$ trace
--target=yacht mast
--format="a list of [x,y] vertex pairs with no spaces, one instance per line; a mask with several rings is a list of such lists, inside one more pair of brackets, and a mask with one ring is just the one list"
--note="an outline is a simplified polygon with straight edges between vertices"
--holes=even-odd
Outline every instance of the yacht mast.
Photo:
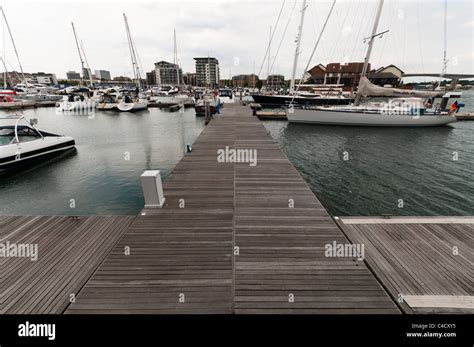
[[[305,74],[308,70],[314,55],[321,39],[331,15],[337,0],[333,0],[333,2],[324,23],[318,38],[314,46],[309,59],[305,68],[303,72],[303,74],[296,88],[296,92],[298,91],[301,86],[303,82],[303,79]],[[294,93],[290,105],[292,105],[295,97],[296,93]]]
[[12,43],[14,50],[20,69],[23,81],[26,87],[27,87],[27,82],[24,73],[23,69],[19,56],[13,37],[11,30],[9,25],[4,11],[2,6],[0,6],[0,9],[2,13],[3,18],[7,27]]
[[292,74],[292,76],[290,84],[290,93],[291,95],[294,91],[295,83],[295,78],[298,60],[298,57],[300,53],[300,49],[302,34],[303,25],[304,21],[304,16],[306,8],[306,0],[304,0],[302,6],[300,24],[298,30],[298,35],[296,41],[296,46],[294,60]]
[[141,87],[141,83],[140,78],[141,80],[140,74],[139,67],[137,62],[135,50],[132,38],[130,32],[127,18],[124,12],[123,15],[126,29],[127,37],[130,51],[132,64],[132,68],[134,72],[134,75],[136,79],[136,83],[139,89]]
[[[366,76],[369,62],[374,41],[375,37],[378,36],[377,31],[379,21],[381,14],[384,1],[385,0],[379,0],[379,2],[375,19],[371,35],[369,39],[369,42],[366,56],[364,62],[363,69],[360,78],[359,82],[358,91],[361,84],[362,79]],[[354,104],[354,105],[358,105],[360,101],[361,96],[358,92],[355,99]]]
[[447,57],[446,59],[447,52],[447,0],[445,0],[444,9],[444,43],[443,62],[442,69],[438,86],[439,88],[441,85],[442,80],[446,73],[447,65]]
[[88,62],[85,52],[82,40],[81,41],[81,47],[82,51],[86,64],[88,71],[89,79],[91,88],[93,86],[92,73],[92,71]]
[[0,57],[0,59],[2,62],[4,69],[4,82],[3,80],[4,85],[3,89],[7,89],[7,68],[4,60],[3,57]]
[[269,37],[268,53],[267,62],[267,83],[268,85],[268,80],[270,73],[270,59],[271,53],[270,55],[271,49],[272,31],[272,26],[270,26]]
[[72,27],[76,45],[81,64],[81,84],[83,84],[83,77],[85,69],[84,66],[84,62],[79,44],[78,38],[77,35],[74,24],[75,23],[71,22]]
[[177,79],[177,84],[178,86],[181,85],[180,77],[179,72],[178,58],[177,49],[176,32],[175,28],[174,31],[174,64],[176,65]]

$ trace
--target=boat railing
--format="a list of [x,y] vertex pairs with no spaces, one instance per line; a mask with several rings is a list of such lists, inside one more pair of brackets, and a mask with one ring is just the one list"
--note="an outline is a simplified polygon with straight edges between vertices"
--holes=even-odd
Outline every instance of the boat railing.
[[44,138],[44,137],[42,133],[35,127],[33,123],[28,121],[24,115],[11,115],[13,116],[8,116],[0,119],[12,119],[17,118],[15,124],[15,141],[16,143],[20,143],[18,135],[18,126],[19,124],[22,119],[33,129],[40,135],[43,140]]

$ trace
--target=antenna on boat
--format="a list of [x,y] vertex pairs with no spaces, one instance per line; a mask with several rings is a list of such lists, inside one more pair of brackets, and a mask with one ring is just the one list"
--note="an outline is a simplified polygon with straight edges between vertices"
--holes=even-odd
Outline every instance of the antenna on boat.
[[22,78],[24,82],[26,87],[27,87],[27,82],[24,73],[23,69],[19,56],[10,27],[4,11],[2,6],[0,6],[0,10],[2,13],[2,15],[9,33],[17,60],[19,65],[22,76]]
[[[377,11],[371,35],[369,38],[369,42],[366,56],[364,62],[363,69],[359,80],[358,91],[360,90],[361,82],[366,75],[370,58],[375,37],[376,37],[384,33],[376,34],[383,6],[384,0],[379,0]],[[360,102],[361,96],[358,92],[354,101],[354,105],[358,105]]]
[[302,6],[300,24],[298,30],[298,35],[296,41],[296,46],[294,60],[292,74],[292,76],[290,84],[290,93],[291,95],[294,91],[295,83],[295,77],[297,66],[298,61],[298,57],[300,53],[300,50],[302,34],[304,19],[305,12],[307,7],[306,2],[306,0],[304,0]]

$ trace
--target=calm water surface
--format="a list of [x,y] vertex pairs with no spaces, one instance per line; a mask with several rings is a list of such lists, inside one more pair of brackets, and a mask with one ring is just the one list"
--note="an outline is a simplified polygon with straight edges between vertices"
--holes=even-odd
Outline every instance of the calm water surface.
[[[395,129],[354,127],[301,125],[278,121],[266,121],[264,124],[329,212],[334,215],[379,215],[385,213],[397,215],[474,215],[474,185],[472,175],[474,168],[474,122],[458,122],[451,126],[431,128],[399,128]],[[153,109],[134,114],[97,112],[93,120],[84,116],[58,115],[50,108],[24,110],[26,117],[38,118],[40,129],[69,135],[77,140],[77,153],[22,171],[0,176],[0,215],[71,214],[137,214],[144,205],[139,176],[146,169],[160,169],[166,177],[183,156],[185,144],[193,143],[204,127],[204,119],[195,117],[193,109],[186,110],[184,114],[167,112]],[[463,99],[466,104],[466,111],[474,111],[474,92],[464,92]],[[70,208],[70,199],[75,199],[76,208]],[[343,160],[344,152],[348,152],[349,160]],[[403,207],[398,207],[402,199]],[[458,160],[453,159],[456,152]]]
[[[170,113],[154,108],[137,113],[96,112],[95,118],[91,119],[82,115],[57,115],[54,108],[24,109],[24,114],[29,118],[38,118],[38,129],[72,136],[77,142],[77,152],[64,158],[50,161],[41,166],[36,166],[28,170],[0,176],[0,215],[71,214],[136,214],[144,205],[140,181],[140,175],[147,169],[161,169],[164,177],[168,175],[184,154],[185,144],[192,144],[204,128],[204,119],[195,117],[194,109],[188,109],[182,114],[178,112]],[[70,199],[75,199],[75,209],[70,208]]]

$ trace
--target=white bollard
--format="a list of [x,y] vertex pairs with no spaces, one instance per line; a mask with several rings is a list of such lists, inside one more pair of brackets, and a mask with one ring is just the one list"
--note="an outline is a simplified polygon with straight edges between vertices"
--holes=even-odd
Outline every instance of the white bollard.
[[141,180],[145,201],[145,208],[161,208],[165,201],[162,185],[161,179],[161,175],[159,170],[146,170],[141,176]]

